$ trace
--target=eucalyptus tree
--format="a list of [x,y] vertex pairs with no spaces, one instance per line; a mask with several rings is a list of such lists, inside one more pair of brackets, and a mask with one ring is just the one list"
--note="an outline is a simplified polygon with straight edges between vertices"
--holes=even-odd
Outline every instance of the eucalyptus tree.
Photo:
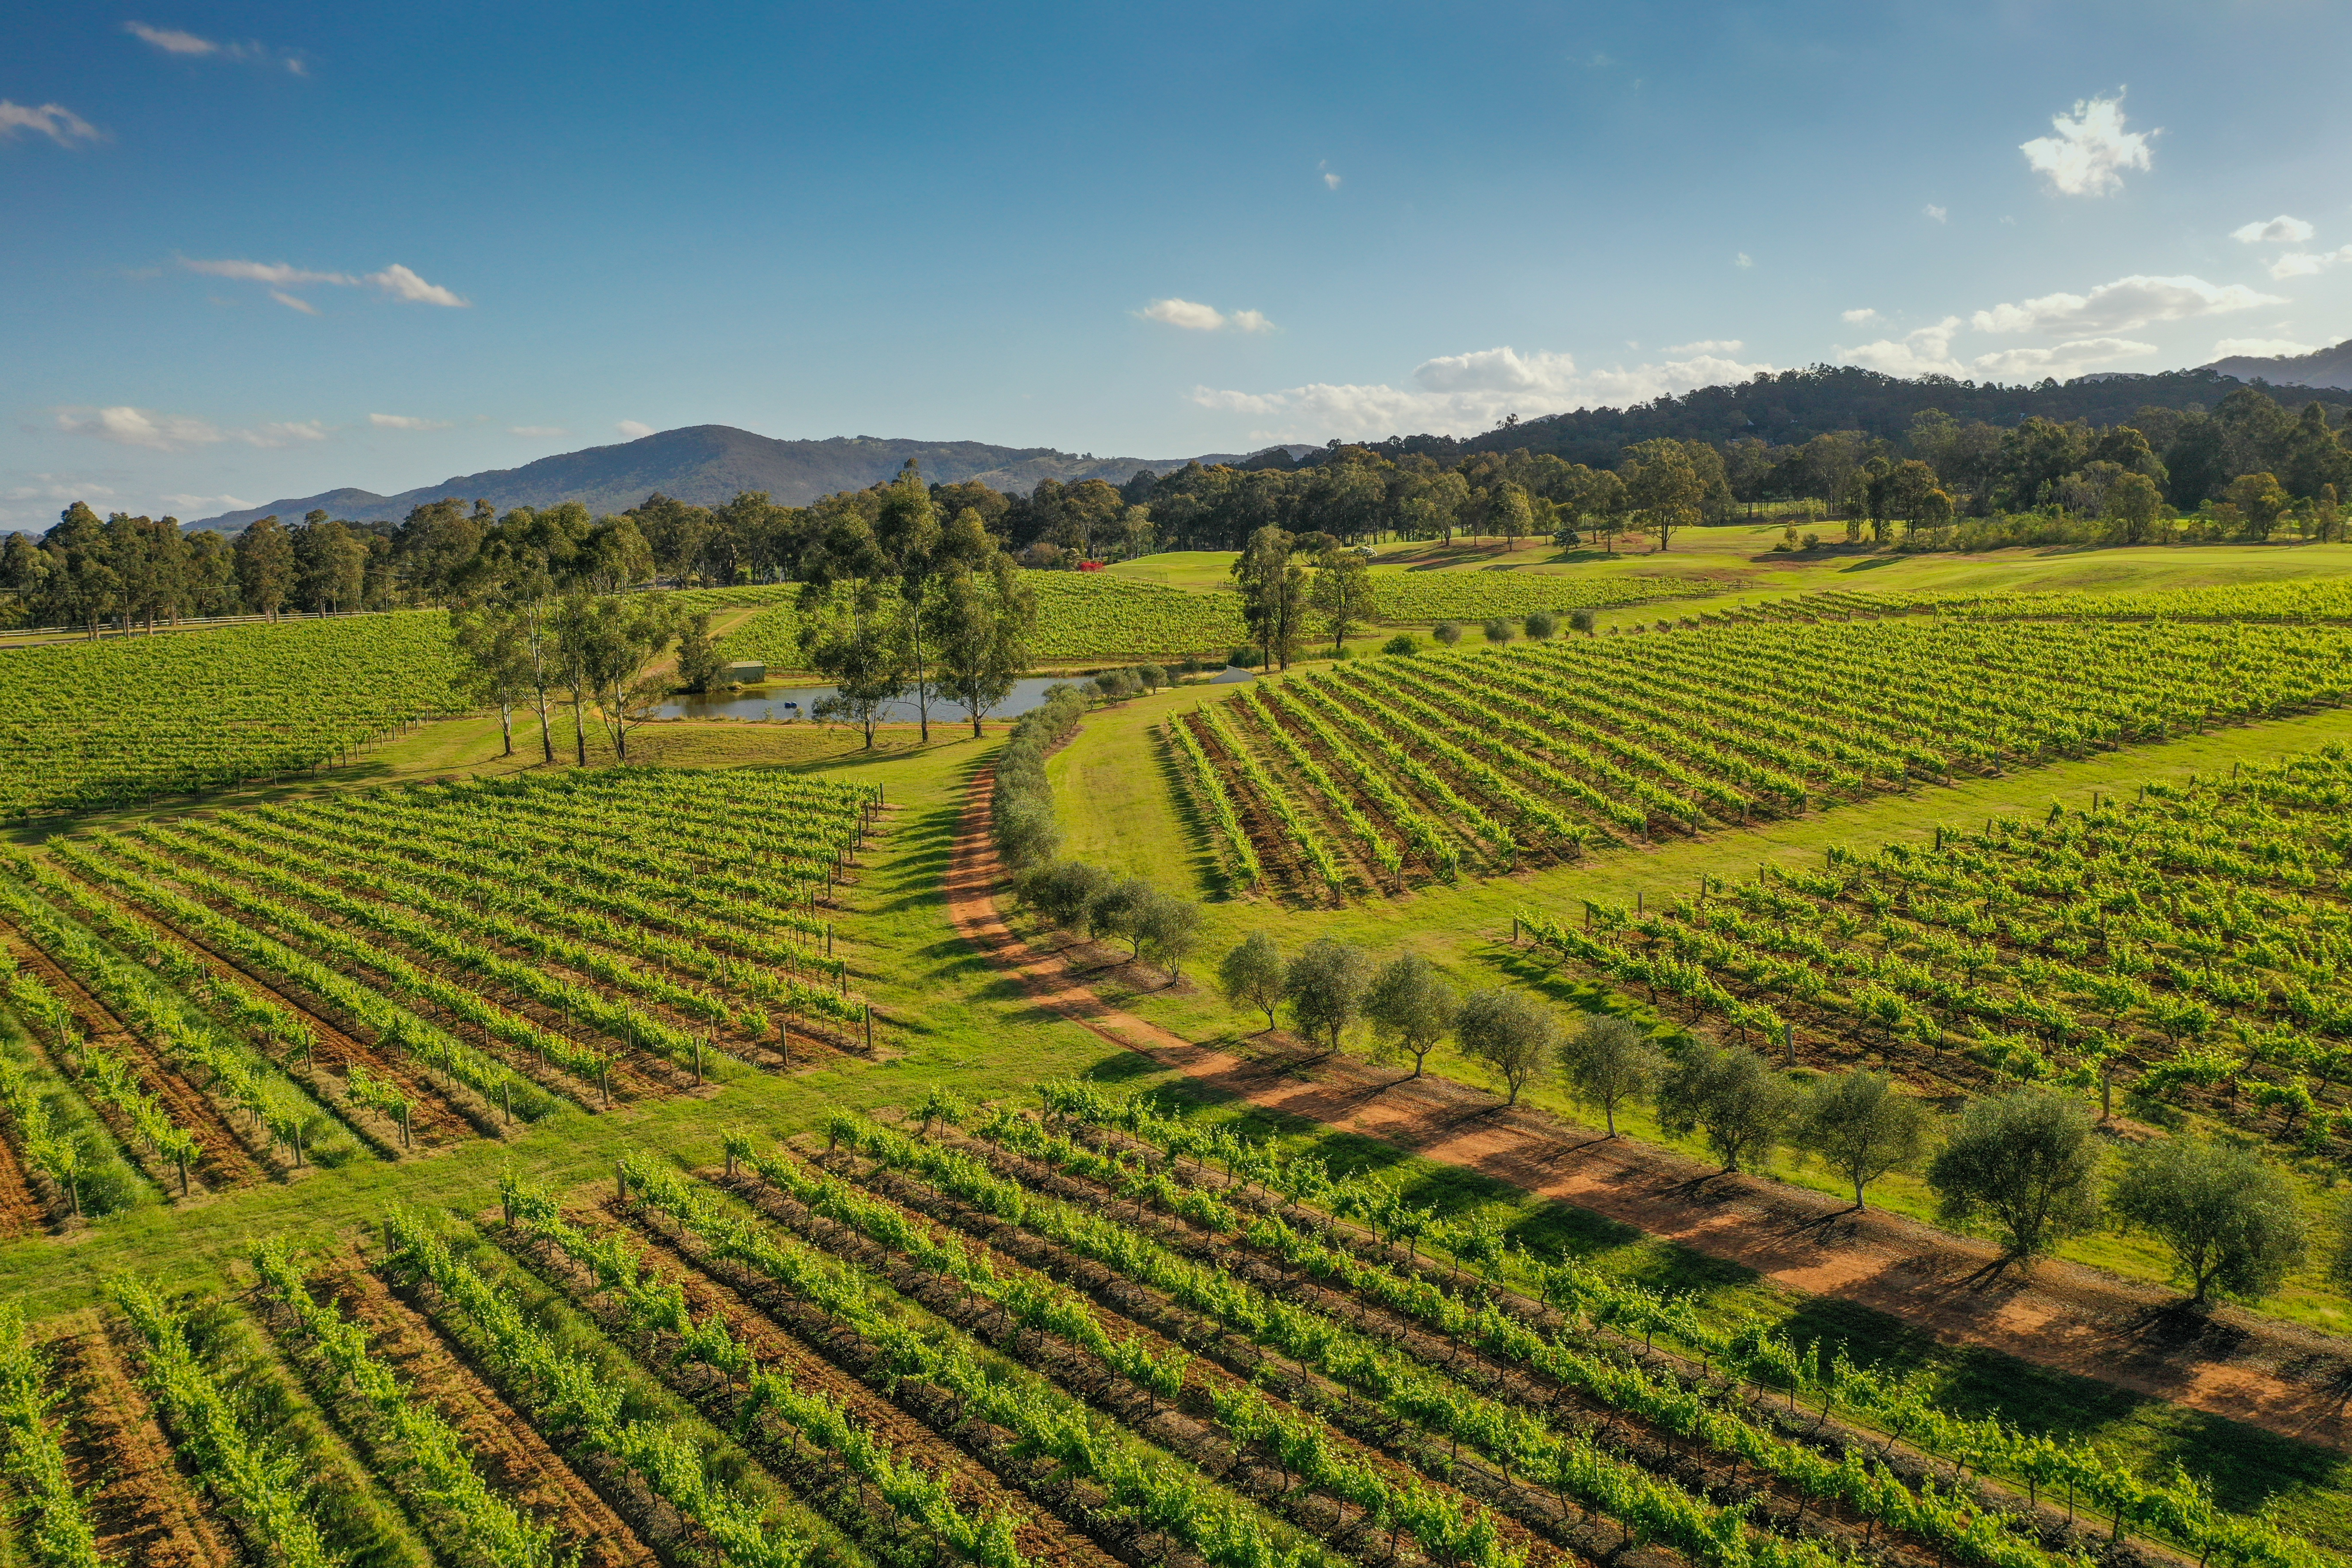
[[978,510],[965,507],[948,526],[940,544],[944,564],[922,608],[925,629],[938,658],[941,689],[963,708],[978,738],[985,714],[1003,702],[1030,667],[1036,616],[1035,595],[1012,561],[992,539]]
[[1292,560],[1293,537],[1271,523],[1255,530],[1230,570],[1241,592],[1243,616],[1265,668],[1277,665],[1286,669],[1304,630],[1308,574]]

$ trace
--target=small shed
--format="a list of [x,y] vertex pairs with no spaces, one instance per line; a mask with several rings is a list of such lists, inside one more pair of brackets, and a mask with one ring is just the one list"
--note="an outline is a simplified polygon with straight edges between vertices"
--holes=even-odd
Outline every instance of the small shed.
[[722,681],[740,684],[753,684],[765,680],[766,668],[762,661],[736,661],[726,666],[720,673]]

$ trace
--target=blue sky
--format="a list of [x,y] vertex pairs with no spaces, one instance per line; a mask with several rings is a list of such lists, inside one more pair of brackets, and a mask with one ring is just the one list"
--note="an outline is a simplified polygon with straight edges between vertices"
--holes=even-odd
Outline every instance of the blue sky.
[[1318,6],[250,5],[75,2],[18,12],[0,66],[1,526],[44,526],[66,500],[187,517],[347,483],[388,491],[686,423],[725,422],[778,437],[914,436],[1152,457],[1491,423],[1828,360],[2014,380],[2206,363],[2222,343],[2321,346],[2352,333],[2352,173],[2340,62],[2352,56],[2352,9],[2316,4]]

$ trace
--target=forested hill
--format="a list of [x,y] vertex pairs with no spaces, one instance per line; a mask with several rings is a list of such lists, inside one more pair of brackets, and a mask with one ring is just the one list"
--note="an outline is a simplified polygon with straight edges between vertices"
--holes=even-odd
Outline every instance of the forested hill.
[[[694,505],[720,506],[743,490],[765,491],[779,504],[803,505],[829,492],[859,489],[892,478],[908,458],[917,458],[926,478],[940,483],[975,478],[997,489],[1026,493],[1043,479],[1128,481],[1139,468],[1160,472],[1180,468],[1187,459],[1098,458],[1046,448],[1015,448],[969,441],[933,442],[862,437],[781,441],[727,426],[704,425],[661,432],[632,441],[549,457],[519,468],[466,475],[389,496],[347,488],[226,513],[187,525],[229,533],[268,513],[291,522],[315,508],[354,521],[400,521],[413,507],[449,497],[487,500],[499,510],[577,500],[599,515],[635,507],[655,490]],[[1215,454],[1202,462],[1230,460]]]
[[[1704,440],[1717,447],[1747,436],[1777,446],[1797,445],[1827,432],[1853,429],[1891,439],[1903,437],[1917,413],[1933,408],[1962,420],[2009,426],[2036,415],[2062,423],[2082,418],[2097,426],[2126,424],[2142,406],[2212,408],[2243,383],[2208,367],[2148,374],[2109,374],[2028,387],[1928,377],[1904,379],[1854,367],[1817,365],[1625,407],[1582,410],[1519,422],[1466,439],[1418,435],[1392,441],[1389,448],[1425,452],[1445,460],[1476,451],[1530,450],[1595,467],[1614,467],[1626,445],[1658,437]],[[2263,386],[2291,410],[2315,400],[2326,404],[2352,403],[2352,393],[2329,387]]]

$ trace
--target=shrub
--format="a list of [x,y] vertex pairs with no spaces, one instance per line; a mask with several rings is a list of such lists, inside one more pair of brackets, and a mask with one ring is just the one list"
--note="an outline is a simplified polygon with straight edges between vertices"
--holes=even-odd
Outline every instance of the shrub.
[[1143,691],[1151,692],[1169,683],[1168,672],[1157,664],[1146,663],[1136,667],[1132,673],[1134,679]]
[[1515,628],[1509,621],[1502,618],[1494,618],[1485,622],[1483,630],[1486,639],[1491,643],[1501,644],[1509,642],[1515,635]]
[[1409,656],[1417,652],[1419,645],[1416,639],[1408,634],[1401,633],[1389,639],[1381,647],[1382,653],[1393,656]]
[[1076,686],[1059,684],[1048,689],[1045,703],[1018,721],[998,758],[992,811],[992,833],[1006,864],[1017,872],[1052,861],[1059,850],[1060,834],[1045,771],[1045,754],[1074,729],[1086,711],[1086,698]]
[[1588,607],[1573,610],[1570,615],[1570,625],[1573,630],[1588,636],[1593,635],[1597,623],[1597,615],[1593,609]]
[[1555,634],[1557,624],[1554,617],[1549,612],[1537,611],[1526,616],[1524,622],[1526,636],[1532,640],[1547,640]]
[[1444,646],[1451,647],[1458,643],[1463,636],[1463,628],[1456,623],[1449,620],[1438,622],[1433,629],[1433,636],[1436,641]]
[[1226,663],[1228,668],[1249,668],[1256,662],[1255,650],[1245,647],[1236,647],[1230,650]]

